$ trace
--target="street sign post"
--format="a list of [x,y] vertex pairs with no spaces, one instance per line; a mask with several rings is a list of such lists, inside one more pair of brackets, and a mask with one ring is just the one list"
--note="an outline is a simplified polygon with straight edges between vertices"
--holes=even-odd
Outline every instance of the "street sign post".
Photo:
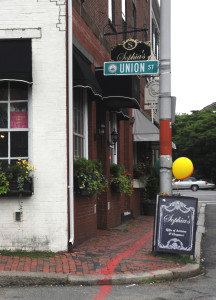
[[120,61],[108,62],[104,62],[104,75],[153,75],[158,74],[159,70],[158,71],[159,61],[157,60],[148,60],[150,61],[144,60],[146,61]]

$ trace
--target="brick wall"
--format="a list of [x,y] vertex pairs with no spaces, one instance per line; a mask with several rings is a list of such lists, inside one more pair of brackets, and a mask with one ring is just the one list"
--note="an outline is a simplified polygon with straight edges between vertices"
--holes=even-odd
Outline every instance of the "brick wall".
[[[118,31],[122,31],[121,0],[115,0],[115,24],[110,25],[108,19],[108,4],[107,0],[84,1],[83,5],[79,0],[73,0],[73,34],[83,49],[92,56],[92,61],[95,66],[103,66],[104,61],[110,61],[110,48],[113,46],[122,42],[123,38],[122,34],[114,36],[104,36],[104,33]],[[125,197],[124,194],[112,193],[109,190],[100,196],[97,201],[97,222],[98,228],[104,228],[115,227],[121,223],[121,215],[124,211],[132,209],[137,217],[140,211],[138,193],[137,191],[132,197]],[[109,147],[107,143],[109,138],[108,133],[108,129],[106,132],[106,136],[102,142],[102,147],[100,140],[94,141],[94,135],[98,128],[99,124],[98,120],[104,120],[107,129],[109,128],[109,112],[105,113],[96,100],[89,105],[89,158],[93,159],[97,158],[103,165],[105,175],[109,178],[110,173],[109,169],[110,163],[109,158]],[[132,133],[132,126],[127,121],[120,121],[118,128],[119,137],[118,144],[118,163],[123,164],[132,175],[133,169],[133,156]],[[137,13],[137,28],[149,28],[147,41],[150,36],[150,1],[136,1]],[[127,9],[128,31],[133,27],[133,0],[127,0]],[[141,89],[141,103],[143,107],[144,101],[143,94],[145,81],[147,80],[143,79]],[[145,40],[145,34],[141,32],[136,34],[136,38],[140,40]],[[80,220],[86,218],[80,211],[76,211],[80,216]],[[134,33],[129,33],[126,38],[134,37]],[[89,230],[89,236],[91,236],[92,229],[90,225]],[[77,236],[83,234],[76,231]],[[129,111],[130,117],[132,116],[131,109]],[[82,208],[77,206],[77,210]],[[93,213],[91,218],[94,218]],[[86,225],[86,232],[88,230]]]
[[141,193],[140,189],[134,189],[134,192],[132,196],[132,200],[130,204],[130,210],[133,210],[133,215],[134,217],[138,217],[141,213],[141,202],[140,204]]
[[93,197],[81,196],[77,196],[75,202],[75,207],[74,205],[75,211],[75,239],[74,246],[78,245],[95,236],[97,232],[97,216],[95,208],[97,196],[95,194]]

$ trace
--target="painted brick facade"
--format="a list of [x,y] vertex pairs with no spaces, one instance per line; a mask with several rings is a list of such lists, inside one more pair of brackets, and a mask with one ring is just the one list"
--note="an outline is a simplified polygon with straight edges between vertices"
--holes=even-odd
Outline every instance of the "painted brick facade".
[[[17,249],[58,251],[67,249],[68,234],[67,229],[67,184],[66,115],[66,76],[65,21],[65,1],[26,0],[22,1],[14,0],[2,0],[0,14],[0,39],[23,38],[30,38],[32,42],[32,52],[33,84],[30,88],[31,99],[29,105],[29,123],[30,135],[29,146],[30,158],[36,169],[34,176],[34,194],[27,198],[1,198],[0,203],[0,249]],[[23,217],[21,222],[15,222],[15,212],[20,210],[22,205]]]

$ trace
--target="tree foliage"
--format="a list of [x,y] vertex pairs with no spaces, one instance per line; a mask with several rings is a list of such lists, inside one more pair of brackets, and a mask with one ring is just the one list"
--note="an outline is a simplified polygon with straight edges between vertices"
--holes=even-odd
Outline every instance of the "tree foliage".
[[175,122],[173,125],[173,132],[172,130],[173,141],[176,145],[177,149],[173,151],[173,161],[179,157],[188,157],[193,162],[194,168],[194,175],[198,178],[208,178],[216,180],[216,114],[212,112],[212,108],[207,110],[199,111],[194,111],[189,116],[188,114],[178,115],[177,114]]

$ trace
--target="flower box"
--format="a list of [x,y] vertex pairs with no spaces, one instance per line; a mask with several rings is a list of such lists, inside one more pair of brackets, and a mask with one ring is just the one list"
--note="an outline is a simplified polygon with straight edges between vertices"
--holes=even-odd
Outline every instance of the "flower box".
[[88,160],[84,158],[79,158],[74,161],[74,191],[76,195],[85,196],[92,196],[95,194],[99,194],[106,190],[107,185],[107,181],[106,177],[102,174],[102,165],[100,162],[92,160]]
[[[17,181],[16,179],[12,179],[10,180],[9,181],[9,186],[10,190],[5,194],[0,195],[3,197],[12,196],[20,196],[20,193],[18,190],[18,186]],[[33,178],[29,178],[29,181],[25,179],[23,188],[24,190],[21,194],[23,196],[31,196],[33,193]]]
[[91,192],[86,189],[79,189],[75,188],[75,190],[74,190],[76,195],[87,197],[92,197],[95,193],[96,192]]

